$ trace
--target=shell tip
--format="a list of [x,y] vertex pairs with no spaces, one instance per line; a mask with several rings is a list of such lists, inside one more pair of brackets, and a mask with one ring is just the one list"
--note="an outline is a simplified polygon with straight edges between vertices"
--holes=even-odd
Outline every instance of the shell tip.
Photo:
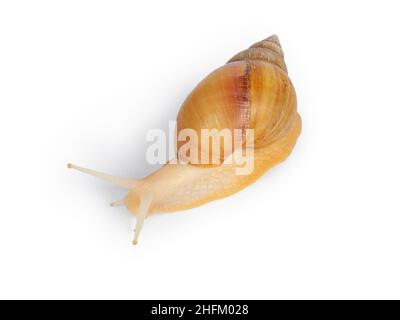
[[275,33],[274,35],[272,35],[265,40],[268,41],[276,43],[276,44],[280,45],[280,42],[278,37]]
[[138,242],[136,241],[138,240],[134,240],[133,239],[132,244],[136,246]]

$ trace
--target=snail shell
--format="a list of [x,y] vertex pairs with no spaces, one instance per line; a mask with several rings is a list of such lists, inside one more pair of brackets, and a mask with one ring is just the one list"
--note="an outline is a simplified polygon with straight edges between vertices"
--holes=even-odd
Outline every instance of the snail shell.
[[[252,183],[274,165],[286,159],[294,146],[301,130],[301,120],[296,110],[296,94],[288,75],[283,53],[278,37],[274,35],[233,56],[226,64],[214,71],[198,84],[183,103],[177,118],[177,133],[189,128],[201,136],[201,129],[238,129],[242,132],[252,128],[254,143],[253,153],[246,155],[246,160],[254,162],[254,168],[249,175],[237,175],[238,164],[228,163],[227,159],[233,155],[222,148],[218,153],[204,147],[199,139],[196,147],[201,158],[205,156],[210,160],[220,160],[218,165],[204,165],[196,162],[167,164],[151,175],[141,180],[116,177],[68,164],[68,166],[99,177],[129,189],[129,194],[122,200],[113,204],[124,204],[137,217],[135,237],[133,243],[136,244],[145,218],[150,214],[160,212],[169,212],[189,209],[217,199],[225,197],[237,192]],[[247,137],[243,134],[243,142],[240,149],[244,150]],[[178,140],[178,151],[184,142]]]

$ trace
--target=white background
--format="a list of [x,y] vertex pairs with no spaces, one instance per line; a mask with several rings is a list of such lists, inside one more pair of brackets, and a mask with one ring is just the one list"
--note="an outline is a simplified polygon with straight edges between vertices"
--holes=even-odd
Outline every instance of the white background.
[[[400,240],[399,169],[400,105],[398,77],[400,73],[399,1],[182,1],[81,1],[2,1],[0,5],[0,126],[1,147],[0,208],[0,298],[239,298],[400,298]],[[125,191],[66,168],[68,161],[118,175],[143,177],[156,169],[145,162],[146,132],[153,128],[168,128],[168,120],[174,120],[183,100],[200,80],[239,51],[274,33],[279,35],[285,54],[290,76],[298,92],[298,108],[303,120],[303,131],[293,153],[286,162],[274,168],[253,185],[233,196],[189,211],[157,216],[146,221],[139,246],[131,246],[134,220],[125,208],[110,208],[109,203],[124,196]]]

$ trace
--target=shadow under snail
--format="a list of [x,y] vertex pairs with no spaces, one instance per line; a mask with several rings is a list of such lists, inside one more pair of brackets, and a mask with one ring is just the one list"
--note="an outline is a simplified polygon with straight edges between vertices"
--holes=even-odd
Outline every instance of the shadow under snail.
[[[278,36],[274,35],[237,54],[224,65],[214,71],[201,81],[185,100],[177,116],[177,133],[189,128],[200,135],[201,129],[240,130],[242,137],[241,143],[230,149],[205,148],[198,140],[195,148],[201,156],[212,160],[210,164],[205,164],[194,161],[170,161],[157,171],[141,180],[114,176],[69,164],[68,167],[103,179],[130,190],[124,199],[112,203],[113,206],[124,205],[136,216],[136,223],[133,244],[137,243],[144,221],[151,213],[170,212],[189,209],[234,194],[252,183],[269,169],[287,158],[295,144],[301,130],[301,120],[296,108],[296,96],[294,88],[288,76],[283,54]],[[249,161],[253,162],[253,170],[248,174],[237,174],[237,169],[243,165],[231,160],[239,151]],[[250,147],[245,143],[248,136],[245,132],[251,132],[252,143]],[[178,147],[184,142],[178,140]],[[217,156],[219,163],[214,161]]]

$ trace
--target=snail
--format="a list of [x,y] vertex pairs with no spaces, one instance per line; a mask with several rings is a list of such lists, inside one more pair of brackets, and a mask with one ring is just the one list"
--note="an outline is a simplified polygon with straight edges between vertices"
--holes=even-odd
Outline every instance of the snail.
[[[183,103],[177,117],[177,134],[188,128],[199,134],[201,129],[239,130],[241,141],[233,148],[221,148],[209,150],[198,143],[192,151],[198,151],[201,156],[211,159],[211,163],[191,161],[171,161],[152,174],[140,180],[114,176],[69,164],[67,168],[73,168],[130,190],[124,199],[113,202],[111,206],[124,205],[136,216],[133,245],[137,243],[144,221],[150,214],[186,210],[234,194],[251,184],[272,167],[286,159],[293,149],[301,130],[301,119],[298,113],[295,90],[288,76],[283,53],[278,37],[274,35],[266,39],[256,43],[247,49],[235,55],[224,65],[211,73],[196,86]],[[253,169],[246,174],[238,174],[237,170],[244,165],[231,160],[239,153],[244,154],[243,158],[253,164]],[[184,141],[178,141],[178,147],[182,146]],[[250,141],[250,146],[245,144]]]

